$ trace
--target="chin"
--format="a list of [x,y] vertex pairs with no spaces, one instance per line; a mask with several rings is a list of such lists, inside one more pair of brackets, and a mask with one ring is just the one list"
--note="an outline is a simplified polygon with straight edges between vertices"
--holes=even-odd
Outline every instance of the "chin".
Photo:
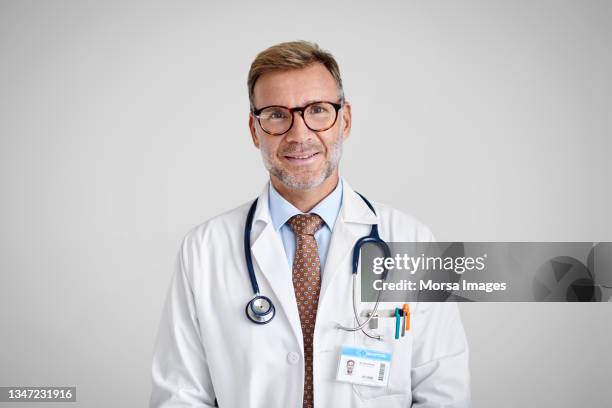
[[298,190],[307,190],[315,188],[321,185],[329,176],[325,172],[321,172],[317,174],[311,174],[307,175],[303,174],[299,174],[297,175],[286,172],[282,172],[282,174],[277,176],[283,184],[287,187],[291,189]]

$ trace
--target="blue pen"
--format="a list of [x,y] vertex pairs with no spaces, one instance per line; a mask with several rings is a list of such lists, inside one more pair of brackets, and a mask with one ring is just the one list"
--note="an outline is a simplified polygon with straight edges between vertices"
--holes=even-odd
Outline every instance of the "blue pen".
[[399,339],[400,335],[401,317],[401,309],[399,308],[395,308],[396,327],[395,328],[395,339]]

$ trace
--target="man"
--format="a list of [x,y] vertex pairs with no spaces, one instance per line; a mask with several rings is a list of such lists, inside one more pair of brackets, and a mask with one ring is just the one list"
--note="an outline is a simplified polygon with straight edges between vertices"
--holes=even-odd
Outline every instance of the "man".
[[[338,325],[355,327],[350,259],[355,242],[377,224],[382,239],[389,241],[433,241],[431,231],[413,218],[378,203],[370,207],[338,174],[343,143],[351,129],[351,105],[345,100],[338,66],[332,55],[309,42],[287,42],[263,50],[252,63],[248,79],[250,104],[249,127],[254,145],[260,150],[271,179],[257,199],[195,227],[184,238],[163,314],[153,361],[152,407],[326,407],[469,407],[468,349],[456,304],[413,303],[411,329],[398,340],[393,339],[394,319],[381,317],[376,331],[383,335],[382,341],[365,335],[362,331],[339,330]],[[375,386],[336,381],[342,346],[389,352],[392,357],[387,385]],[[252,275],[246,266],[252,256]]]
[[355,361],[353,360],[348,360],[346,363],[346,372],[348,375],[352,375],[353,369],[354,369]]

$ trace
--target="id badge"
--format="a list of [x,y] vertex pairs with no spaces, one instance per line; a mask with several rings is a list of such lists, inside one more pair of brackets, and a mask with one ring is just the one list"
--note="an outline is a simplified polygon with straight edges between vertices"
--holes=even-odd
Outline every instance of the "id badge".
[[383,351],[351,347],[342,345],[336,379],[339,381],[371,386],[378,387],[383,387],[387,385],[391,363],[391,354]]

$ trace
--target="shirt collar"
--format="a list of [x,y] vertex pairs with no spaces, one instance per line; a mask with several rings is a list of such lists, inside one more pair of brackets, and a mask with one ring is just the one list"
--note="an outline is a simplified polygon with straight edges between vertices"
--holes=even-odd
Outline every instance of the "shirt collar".
[[[302,212],[281,196],[275,188],[269,183],[268,203],[273,226],[277,232],[291,217],[298,214],[302,214]],[[315,213],[321,217],[330,230],[332,230],[340,210],[342,203],[343,184],[341,177],[335,189],[312,209],[309,213]]]

